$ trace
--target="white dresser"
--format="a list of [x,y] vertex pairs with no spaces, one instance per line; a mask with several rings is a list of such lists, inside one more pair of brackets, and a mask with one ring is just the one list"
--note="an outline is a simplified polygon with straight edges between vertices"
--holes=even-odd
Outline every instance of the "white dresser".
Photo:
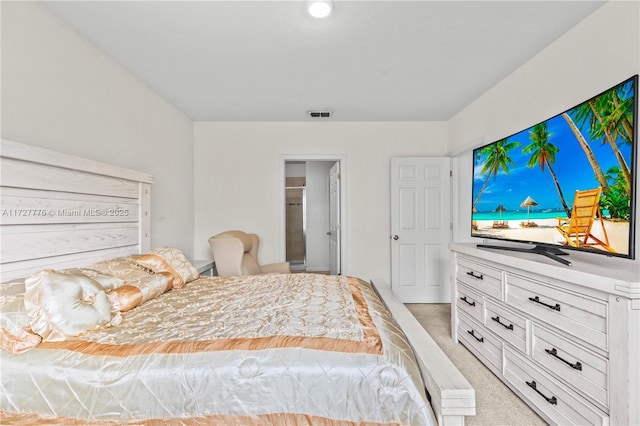
[[475,244],[452,244],[451,270],[452,288],[452,335],[455,342],[462,343],[517,394],[547,421],[552,424],[640,425],[640,271],[636,264],[623,259],[570,251],[571,266],[566,266],[545,257],[529,253],[477,248]]

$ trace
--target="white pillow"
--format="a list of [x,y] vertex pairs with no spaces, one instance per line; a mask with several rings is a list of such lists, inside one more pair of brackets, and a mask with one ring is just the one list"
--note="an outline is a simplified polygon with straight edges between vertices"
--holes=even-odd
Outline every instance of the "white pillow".
[[83,274],[60,273],[53,270],[43,270],[33,275],[25,280],[25,309],[31,320],[31,329],[46,341],[55,341],[64,340],[68,337],[76,336],[86,331],[114,325],[122,319],[118,312],[112,320],[112,308],[104,289],[99,283]]
[[85,268],[75,268],[71,269],[66,269],[57,272],[73,275],[84,275],[98,282],[102,286],[104,290],[112,290],[124,284],[124,280],[120,278],[91,269]]

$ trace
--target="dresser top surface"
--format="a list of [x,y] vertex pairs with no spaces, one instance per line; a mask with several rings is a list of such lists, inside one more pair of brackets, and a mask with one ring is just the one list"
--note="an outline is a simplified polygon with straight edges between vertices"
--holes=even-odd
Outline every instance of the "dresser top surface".
[[555,279],[569,282],[607,292],[617,294],[636,299],[640,299],[640,267],[637,262],[621,258],[571,251],[568,257],[573,265],[569,266],[565,265],[544,256],[526,252],[486,248],[479,248],[473,243],[455,243],[450,246],[452,251],[476,257],[485,261],[493,262],[528,272]]

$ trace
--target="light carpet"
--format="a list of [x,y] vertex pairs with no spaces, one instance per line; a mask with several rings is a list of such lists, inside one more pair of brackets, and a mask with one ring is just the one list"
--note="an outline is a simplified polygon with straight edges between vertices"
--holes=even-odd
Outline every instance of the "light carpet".
[[471,353],[463,345],[453,343],[451,336],[451,304],[406,304],[407,307],[473,387],[476,392],[476,415],[465,419],[465,425],[500,426],[527,426],[546,425],[547,423],[541,418],[504,384]]

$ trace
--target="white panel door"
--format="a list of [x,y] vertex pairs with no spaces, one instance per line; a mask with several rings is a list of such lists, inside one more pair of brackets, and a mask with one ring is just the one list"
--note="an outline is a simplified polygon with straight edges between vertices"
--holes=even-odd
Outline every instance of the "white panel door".
[[329,221],[330,228],[329,232],[330,256],[330,274],[335,275],[339,275],[341,271],[340,259],[341,255],[340,251],[341,241],[340,198],[340,163],[336,162],[330,170],[329,183]]
[[449,266],[449,245],[451,241],[450,159],[437,157],[421,158],[420,157],[391,158],[391,249],[392,273],[391,288],[398,299],[404,303],[446,303],[450,301]]

